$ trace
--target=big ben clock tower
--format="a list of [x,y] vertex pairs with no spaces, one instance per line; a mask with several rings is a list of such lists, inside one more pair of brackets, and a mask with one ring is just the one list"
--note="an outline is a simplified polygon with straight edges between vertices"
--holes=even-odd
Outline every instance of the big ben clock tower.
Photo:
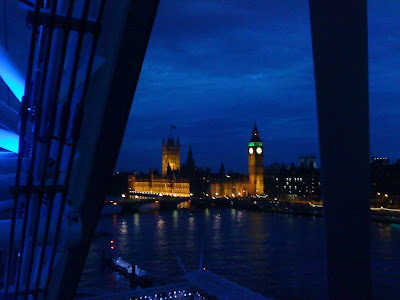
[[255,123],[252,133],[252,137],[248,145],[249,172],[249,191],[250,195],[260,194],[264,194],[264,177],[263,173],[264,169],[263,162],[263,144],[259,136],[259,132]]

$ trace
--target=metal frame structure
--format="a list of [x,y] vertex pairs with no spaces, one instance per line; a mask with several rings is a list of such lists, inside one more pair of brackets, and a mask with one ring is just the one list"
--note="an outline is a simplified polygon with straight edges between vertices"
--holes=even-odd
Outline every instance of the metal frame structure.
[[370,214],[369,123],[368,53],[367,1],[353,0],[341,0],[331,1],[309,0],[310,10],[318,120],[322,178],[322,196],[324,203],[324,214],[327,260],[328,295],[332,299],[367,299],[371,297],[370,238]]
[[[27,6],[29,21],[32,27],[32,33],[24,95],[22,99],[19,130],[19,146],[16,179],[13,189],[14,202],[12,216],[8,260],[4,293],[6,298],[54,299],[63,297],[72,298],[75,293],[83,266],[104,200],[104,193],[97,192],[99,186],[105,186],[113,170],[127,120],[158,5],[158,1],[138,1],[122,0],[117,4],[102,0],[67,1],[63,0],[40,1],[24,1]],[[95,57],[105,62],[95,71]],[[104,151],[108,152],[109,161],[104,162]],[[88,151],[90,159],[80,160]],[[88,174],[87,178],[81,178],[81,174]],[[108,13],[103,17],[105,9]]]
[[[15,117],[7,120],[6,131],[20,134],[16,179],[13,189],[13,204],[7,273],[3,295],[7,298],[42,299],[73,298],[104,201],[105,188],[114,168],[158,6],[158,0],[120,0],[116,1],[92,0],[21,0],[22,5],[26,6],[32,28],[29,58],[18,128]],[[359,0],[339,0],[331,1],[309,0],[310,8],[322,173],[322,181],[327,249],[327,270],[330,299],[369,298],[371,294],[370,270],[369,147],[367,3]],[[10,63],[8,69],[19,79],[14,93],[20,94],[22,77]],[[0,52],[0,59],[7,59],[4,51]],[[105,61],[96,67],[96,58]],[[8,108],[0,108],[0,118]]]

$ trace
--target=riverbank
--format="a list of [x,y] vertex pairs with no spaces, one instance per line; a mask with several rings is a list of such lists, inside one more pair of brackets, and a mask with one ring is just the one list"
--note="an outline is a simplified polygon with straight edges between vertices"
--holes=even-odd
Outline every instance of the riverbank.
[[[268,200],[264,198],[191,198],[165,197],[152,197],[149,199],[121,199],[117,201],[122,208],[122,213],[130,213],[139,212],[141,207],[147,204],[157,202],[157,210],[192,209],[221,208],[232,208],[240,210],[265,212],[272,213],[319,217],[323,217],[323,207],[321,203],[315,202],[297,202],[273,200]],[[400,224],[400,210],[380,208],[371,208],[371,215],[372,221],[382,223],[391,223]]]

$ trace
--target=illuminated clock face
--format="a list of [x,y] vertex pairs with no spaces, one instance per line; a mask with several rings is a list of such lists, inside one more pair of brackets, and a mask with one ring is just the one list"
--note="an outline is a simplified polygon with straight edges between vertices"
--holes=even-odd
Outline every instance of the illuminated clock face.
[[257,148],[256,150],[257,154],[261,154],[262,152],[262,148],[258,147]]
[[253,154],[254,151],[253,148],[249,148],[249,154]]

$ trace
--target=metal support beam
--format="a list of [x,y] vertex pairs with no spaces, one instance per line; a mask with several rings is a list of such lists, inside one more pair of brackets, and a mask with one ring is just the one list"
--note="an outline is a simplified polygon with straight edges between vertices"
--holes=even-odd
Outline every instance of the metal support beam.
[[111,178],[122,141],[132,102],[158,6],[158,0],[119,0],[118,5],[113,1],[108,1],[106,7],[102,30],[99,41],[98,54],[107,59],[105,64],[91,80],[87,98],[80,137],[72,171],[69,192],[69,203],[72,208],[80,212],[82,227],[82,238],[78,245],[68,249],[61,255],[55,266],[58,272],[54,272],[50,284],[48,299],[56,299],[60,297],[67,299],[73,299],[80,277],[104,202],[107,183]]
[[369,110],[367,1],[351,0],[322,1],[318,0],[309,0],[310,9],[318,119],[319,136],[322,176],[322,195],[323,199],[326,237],[328,291],[330,299],[367,299],[371,297],[370,267],[370,181],[369,158]]
[[[81,20],[78,18],[68,18],[64,15],[57,15],[53,17],[49,10],[42,10],[39,14],[37,18],[35,19],[33,11],[28,11],[27,18],[27,23],[32,24],[33,22],[37,22],[37,24],[46,27],[53,26],[57,28],[67,28],[70,30],[79,30],[81,25]],[[94,34],[100,32],[100,28],[97,25],[96,20],[86,20],[86,24],[85,32]]]

